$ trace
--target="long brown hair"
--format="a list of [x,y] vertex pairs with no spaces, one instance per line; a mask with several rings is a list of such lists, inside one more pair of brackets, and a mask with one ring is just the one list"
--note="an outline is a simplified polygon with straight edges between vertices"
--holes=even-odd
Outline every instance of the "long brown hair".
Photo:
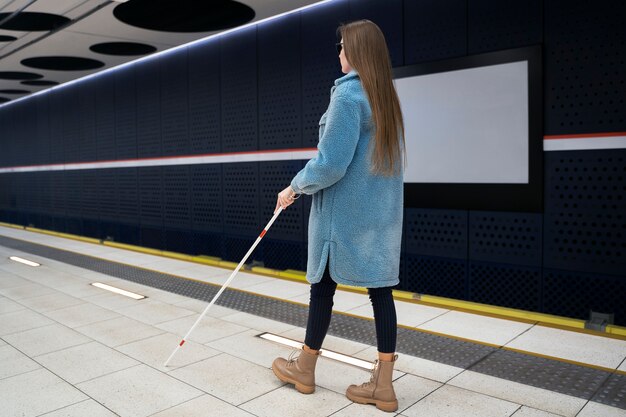
[[370,103],[375,131],[375,139],[372,150],[372,171],[377,174],[392,175],[399,173],[403,162],[405,142],[403,118],[397,94],[393,82],[391,64],[388,50],[383,33],[377,25],[367,19],[340,25],[337,31],[337,35],[342,37],[345,55],[352,68],[357,72]]

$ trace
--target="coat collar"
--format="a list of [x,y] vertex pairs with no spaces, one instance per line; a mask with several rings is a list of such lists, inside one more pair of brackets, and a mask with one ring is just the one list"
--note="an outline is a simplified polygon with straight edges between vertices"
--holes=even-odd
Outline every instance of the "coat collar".
[[349,80],[354,78],[358,78],[358,74],[354,69],[347,74],[339,78],[334,81],[334,85],[337,86],[342,83]]

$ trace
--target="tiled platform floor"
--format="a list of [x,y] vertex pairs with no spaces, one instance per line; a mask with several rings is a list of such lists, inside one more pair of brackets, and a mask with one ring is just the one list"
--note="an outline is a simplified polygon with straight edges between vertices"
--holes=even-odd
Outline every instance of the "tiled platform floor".
[[[370,377],[365,371],[324,358],[319,361],[316,392],[308,397],[277,381],[269,366],[277,355],[288,355],[292,350],[255,337],[268,330],[301,341],[305,330],[216,305],[166,369],[162,364],[204,308],[206,303],[11,249],[0,247],[0,416],[8,416],[252,416],[389,416],[373,407],[353,404],[343,395],[348,384],[364,382]],[[400,406],[397,416],[562,416],[603,417],[626,416],[625,410],[403,354],[398,361],[395,384]],[[613,369],[626,367],[626,341],[617,340],[426,306],[397,302],[400,324]],[[8,228],[0,227],[0,235],[8,236],[161,271],[217,283],[224,282],[230,271]],[[308,286],[242,272],[232,284],[253,292],[307,303]],[[373,361],[375,347],[329,336],[324,347]],[[358,315],[372,316],[366,295],[339,292],[336,299],[336,309]],[[138,302],[88,285],[96,280],[149,296]],[[43,263],[41,267],[33,268],[8,260],[13,254]]]

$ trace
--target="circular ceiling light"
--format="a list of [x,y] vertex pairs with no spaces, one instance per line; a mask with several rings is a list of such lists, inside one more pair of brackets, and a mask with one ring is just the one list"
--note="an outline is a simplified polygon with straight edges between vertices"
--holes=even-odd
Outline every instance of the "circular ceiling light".
[[[71,20],[63,16],[48,13],[30,12],[21,12],[0,26],[0,29],[19,31],[25,31],[29,32],[34,31],[51,31],[64,25]],[[13,13],[0,13],[0,21],[1,21]]]
[[153,46],[141,43],[127,42],[108,42],[91,45],[90,50],[94,52],[109,55],[130,56],[137,55],[146,55],[154,52],[158,49]]
[[103,62],[87,58],[64,56],[49,56],[45,57],[38,57],[28,58],[21,61],[21,64],[28,67],[40,69],[64,71],[78,71],[95,69],[104,66]]
[[248,6],[238,2],[230,0],[201,1],[193,0],[178,0],[174,3],[170,0],[134,0],[115,7],[113,13],[116,18],[127,24],[145,29],[168,32],[207,32],[232,28],[246,23],[252,20],[255,16],[254,10]]

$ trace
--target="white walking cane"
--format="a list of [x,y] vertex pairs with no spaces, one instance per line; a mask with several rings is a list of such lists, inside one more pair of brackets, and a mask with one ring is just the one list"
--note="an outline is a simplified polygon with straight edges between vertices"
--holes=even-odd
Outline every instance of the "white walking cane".
[[229,284],[244,264],[247,259],[254,250],[281,212],[283,207],[279,207],[260,235],[232,273],[228,279],[223,285],[216,295],[213,298],[209,304],[175,349],[164,364],[166,368],[170,361],[187,340],[189,336],[200,322],[205,315]]

